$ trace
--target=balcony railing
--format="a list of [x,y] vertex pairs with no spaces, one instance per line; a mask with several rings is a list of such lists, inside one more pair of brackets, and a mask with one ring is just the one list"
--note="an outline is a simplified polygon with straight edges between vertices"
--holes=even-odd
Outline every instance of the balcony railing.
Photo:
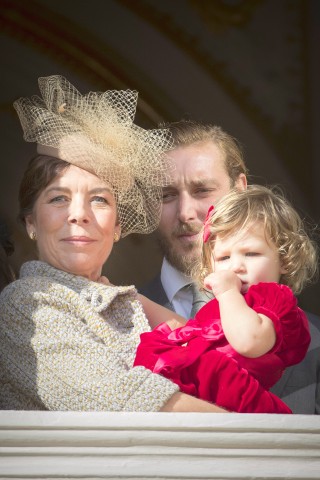
[[122,413],[104,412],[56,412],[0,411],[0,479],[7,479],[158,479],[320,479],[320,417],[299,415],[225,414]]

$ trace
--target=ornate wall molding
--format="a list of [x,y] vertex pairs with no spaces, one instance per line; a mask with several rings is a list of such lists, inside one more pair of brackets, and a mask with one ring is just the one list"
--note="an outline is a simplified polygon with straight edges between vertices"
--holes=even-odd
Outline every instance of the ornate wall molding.
[[[2,32],[28,45],[33,49],[53,58],[57,62],[65,65],[101,90],[135,88],[139,90],[138,85],[132,87],[132,76],[139,77],[142,73],[131,75],[135,68],[128,60],[125,61],[104,42],[96,36],[93,32],[79,26],[76,22],[50,10],[44,3],[33,0],[26,2],[22,0],[0,0],[0,27]],[[153,126],[163,120],[162,116],[144,94],[144,98],[139,98],[138,108],[142,123]]]
[[[215,0],[211,2],[199,2],[195,0],[187,0],[178,3],[169,1],[159,2],[155,0],[115,0],[118,4],[123,6],[132,14],[161,33],[186,54],[220,86],[267,140],[296,181],[311,196],[312,170],[310,127],[310,106],[308,70],[308,3],[303,0],[240,0],[231,4],[224,0]],[[137,88],[140,92],[145,85],[138,107],[146,126],[157,124],[164,118],[170,120],[166,107],[168,100],[165,92],[159,92],[154,82],[148,88],[148,64],[144,71],[138,71],[136,65],[130,63],[130,55],[124,59],[91,30],[82,27],[72,18],[60,15],[40,0],[0,0],[0,24],[2,31],[74,70],[99,88]],[[301,157],[310,167],[301,169]]]
[[242,0],[230,3],[224,0],[213,0],[209,2],[193,0],[186,0],[175,5],[155,0],[117,0],[146,22],[150,24],[181,49],[202,69],[207,72],[238,106],[267,140],[299,184],[309,191],[312,183],[308,169],[301,169],[301,158],[310,163],[311,170],[310,108],[308,69],[308,3],[303,0],[288,0],[281,2],[270,0]]

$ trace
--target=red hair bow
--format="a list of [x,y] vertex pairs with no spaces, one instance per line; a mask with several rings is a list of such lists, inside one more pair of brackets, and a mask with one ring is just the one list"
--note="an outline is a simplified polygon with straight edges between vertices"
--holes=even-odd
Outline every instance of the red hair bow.
[[205,220],[204,224],[203,237],[203,241],[205,244],[208,240],[210,236],[210,227],[212,214],[214,210],[214,206],[212,205],[211,205],[208,210]]

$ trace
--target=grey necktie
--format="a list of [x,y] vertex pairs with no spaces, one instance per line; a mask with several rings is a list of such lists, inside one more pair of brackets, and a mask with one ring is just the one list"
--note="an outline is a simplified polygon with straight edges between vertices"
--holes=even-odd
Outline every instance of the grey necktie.
[[213,296],[207,291],[199,290],[199,289],[196,283],[192,283],[191,286],[192,293],[193,297],[191,313],[190,314],[190,318],[194,318],[195,315],[201,307],[207,303]]

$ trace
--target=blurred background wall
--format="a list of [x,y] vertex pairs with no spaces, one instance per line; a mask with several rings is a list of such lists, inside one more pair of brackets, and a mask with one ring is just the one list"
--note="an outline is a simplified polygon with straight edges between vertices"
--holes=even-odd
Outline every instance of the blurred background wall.
[[[55,74],[62,74],[83,93],[93,90],[122,89],[131,88],[139,91],[139,102],[136,120],[141,127],[153,127],[163,120],[178,120],[183,117],[217,124],[239,139],[243,146],[251,182],[280,185],[300,213],[314,223],[320,223],[320,142],[319,115],[320,56],[320,2],[316,0],[30,0],[0,0],[0,46],[1,50],[0,97],[1,146],[0,195],[0,215],[7,221],[15,242],[15,252],[11,260],[17,272],[22,261],[35,257],[34,246],[16,222],[18,185],[29,158],[35,154],[35,145],[23,142],[21,126],[11,104],[17,97],[38,94],[37,77]],[[132,235],[119,242],[105,268],[105,272],[113,283],[142,285],[154,275],[162,260],[153,236]],[[320,315],[320,282],[306,289],[300,297],[301,306]]]

